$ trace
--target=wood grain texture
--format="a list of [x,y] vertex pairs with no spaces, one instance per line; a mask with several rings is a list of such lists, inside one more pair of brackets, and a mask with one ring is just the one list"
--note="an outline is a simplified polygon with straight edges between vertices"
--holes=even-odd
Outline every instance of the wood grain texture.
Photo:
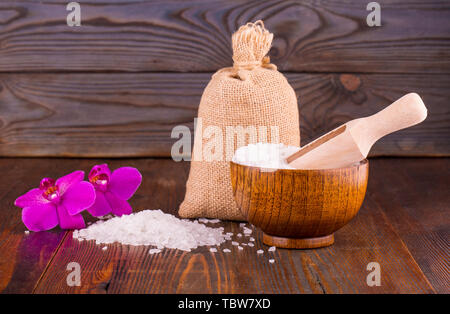
[[382,1],[381,27],[369,27],[366,23],[368,1],[356,0],[343,2],[306,0],[302,1],[206,1],[138,1],[116,0],[107,1],[79,0],[82,10],[81,27],[67,27],[66,22],[66,0],[39,1],[26,0],[22,1],[1,1],[0,6],[0,71],[131,71],[135,72],[150,71],[209,72],[231,64],[231,35],[240,25],[263,18],[268,28],[275,34],[271,58],[284,71],[309,72],[446,73],[450,71],[449,35],[450,19],[450,4],[444,1],[396,0]]
[[264,234],[263,242],[267,245],[285,248],[294,248],[301,249],[322,247],[331,245],[334,241],[333,234],[354,218],[360,208],[365,196],[369,172],[369,165],[367,159],[344,168],[319,170],[296,170],[280,169],[275,171],[263,170],[230,162],[231,181],[234,198],[238,207],[248,222],[261,229]]
[[[449,199],[448,179],[450,175],[449,159],[419,159],[414,162],[405,162],[401,159],[392,158],[379,160],[374,164],[369,181],[369,189],[370,197],[373,198],[388,218],[398,234],[407,246],[415,260],[424,272],[436,291],[440,293],[448,293],[450,289],[450,268]],[[402,184],[386,184],[385,172],[390,173],[389,177],[395,182],[405,182]],[[433,169],[440,169],[438,172]]]
[[[397,204],[388,209],[378,205],[384,193],[380,193],[376,182],[372,180],[369,184],[367,196],[359,213],[352,221],[337,232],[335,245],[326,248],[311,250],[291,250],[279,249],[272,253],[267,252],[267,246],[261,243],[262,233],[258,230],[254,231],[255,247],[239,251],[229,243],[222,246],[232,249],[231,253],[218,252],[213,254],[206,248],[200,248],[190,253],[168,250],[155,255],[148,254],[148,248],[110,245],[106,251],[91,242],[73,240],[70,233],[63,240],[34,289],[35,293],[164,293],[168,292],[205,293],[392,293],[434,293],[434,289],[409,250],[408,242],[401,239],[398,232],[406,229],[391,219],[400,219],[408,208],[398,211],[398,217],[386,214],[388,210],[397,210]],[[0,159],[0,163],[5,177],[9,178],[19,169],[25,173],[36,171],[36,176],[46,175],[55,177],[75,169],[89,171],[92,165],[107,161],[112,169],[127,165],[139,168],[143,175],[142,185],[130,202],[134,209],[159,208],[174,214],[184,195],[184,186],[188,171],[188,163],[177,163],[164,159],[124,159],[104,160],[82,159]],[[48,232],[32,234],[37,242],[23,248],[23,253],[18,255],[11,271],[18,275],[33,248],[44,242]],[[404,181],[385,167],[384,159],[373,159],[370,165],[393,186],[400,187]],[[81,264],[81,287],[70,287],[66,285],[67,264],[74,261]],[[380,287],[369,287],[366,283],[368,262],[379,262],[381,267],[382,279]],[[29,291],[20,287],[34,285],[33,277],[13,276],[9,283],[8,292]],[[426,161],[413,159],[401,159],[397,167],[406,169],[426,167]],[[422,221],[427,224],[436,223],[433,210],[417,207],[416,212],[423,212]],[[430,165],[429,173],[438,173],[443,166],[449,167],[449,158]],[[422,248],[422,252],[433,252],[433,257],[437,259],[445,257],[435,248],[431,248],[433,241],[428,241],[430,245]],[[236,234],[240,229],[238,223],[224,222],[219,225]],[[441,211],[448,212],[449,195],[441,194],[442,199],[435,204],[447,204]],[[5,216],[5,221],[18,221],[19,227],[20,212]],[[398,194],[395,202],[409,202],[408,194]],[[423,194],[419,197],[432,205],[434,199],[424,192],[415,192]],[[12,236],[8,229],[1,229],[7,239]],[[262,256],[256,254],[257,249],[264,249],[266,253]],[[12,198],[24,191],[10,191]],[[434,270],[444,272],[443,277],[449,274],[445,268]],[[17,185],[26,190],[29,183]],[[275,259],[274,265],[268,262],[269,257]],[[17,252],[12,244],[9,252]],[[416,180],[407,183],[414,187]],[[422,234],[431,235],[425,228]],[[424,174],[420,170],[416,176],[420,177]],[[441,226],[448,224],[448,220],[441,222]],[[39,178],[30,180],[37,183]],[[386,203],[391,199],[386,195]],[[442,185],[443,180],[435,183]],[[2,183],[2,192],[6,183]],[[405,203],[399,206],[409,206]]]
[[[176,141],[170,137],[172,128],[177,125],[186,125],[192,129],[202,91],[211,77],[211,73],[195,74],[156,73],[133,74],[6,74],[0,75],[0,156],[55,156],[108,157],[139,156],[170,156],[171,146]],[[421,96],[429,110],[429,116],[422,124],[387,136],[375,144],[371,151],[371,156],[389,155],[404,156],[435,156],[450,155],[450,108],[448,104],[450,79],[449,75],[393,74],[290,74],[286,76],[296,92],[299,104],[302,145],[352,119],[373,114],[408,92],[415,91]]]

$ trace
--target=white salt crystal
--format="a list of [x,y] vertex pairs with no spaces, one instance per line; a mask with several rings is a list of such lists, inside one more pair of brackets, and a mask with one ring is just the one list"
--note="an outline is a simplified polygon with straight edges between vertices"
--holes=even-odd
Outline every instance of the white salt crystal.
[[257,250],[257,254],[263,254],[264,252],[264,251],[260,249],[261,250]]
[[243,250],[243,247],[242,246],[238,246],[239,251],[240,250]]
[[234,241],[232,241],[232,245],[234,246],[238,246],[240,244],[238,242]]
[[248,245],[245,243],[241,243],[241,245],[246,246]]
[[217,250],[216,248],[210,248],[209,251],[214,253],[218,251]]
[[226,234],[227,236],[231,236],[234,234],[231,232],[227,232]]
[[268,250],[269,252],[273,252],[277,249],[276,248],[275,246],[271,246]]
[[254,244],[250,242],[247,244],[247,245],[251,247],[254,247]]
[[243,231],[246,236],[250,235],[253,231],[252,229],[246,227],[242,228],[245,230]]
[[286,158],[300,149],[299,147],[291,146],[286,146],[283,144],[257,143],[241,147],[237,149],[233,157],[232,161],[239,164],[270,169],[294,169],[286,162]]
[[243,234],[239,233],[238,232],[237,237],[242,237],[242,235]]
[[108,247],[106,246],[105,246],[101,249],[104,251],[106,251]]
[[215,224],[220,222],[220,220],[218,219],[211,219],[203,218],[199,218],[198,221],[202,223],[210,223]]
[[150,254],[160,253],[161,251],[161,249],[150,249],[149,251],[149,255]]
[[223,252],[228,253],[232,251],[229,249],[223,249]]
[[241,223],[239,224],[240,228],[242,228],[247,224],[245,223]]
[[274,263],[276,261],[273,259],[269,259],[270,264],[271,263]]
[[249,240],[253,242],[256,240],[252,237],[250,237]]
[[79,230],[73,233],[73,237],[78,239],[93,240],[98,244],[107,244],[116,242],[128,245],[148,245],[155,246],[159,249],[166,248],[178,249],[186,251],[202,246],[211,246],[218,245],[225,242],[224,228],[211,228],[193,221],[179,219],[172,215],[164,213],[160,210],[145,210],[137,213],[115,217],[108,220],[100,220],[85,229]]
[[23,232],[26,234],[27,235],[31,232],[27,230]]

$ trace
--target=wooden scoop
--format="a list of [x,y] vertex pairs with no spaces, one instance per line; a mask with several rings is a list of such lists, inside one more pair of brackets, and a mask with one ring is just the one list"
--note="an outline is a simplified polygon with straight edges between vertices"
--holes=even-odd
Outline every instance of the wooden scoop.
[[427,110],[422,100],[418,94],[414,93],[410,93],[402,97],[381,111],[371,116],[357,119],[348,122],[324,135],[300,149],[300,150],[287,158],[287,162],[294,168],[301,169],[327,169],[344,167],[356,162],[358,162],[366,158],[372,146],[377,140],[386,135],[394,132],[417,124],[423,121],[427,115]]

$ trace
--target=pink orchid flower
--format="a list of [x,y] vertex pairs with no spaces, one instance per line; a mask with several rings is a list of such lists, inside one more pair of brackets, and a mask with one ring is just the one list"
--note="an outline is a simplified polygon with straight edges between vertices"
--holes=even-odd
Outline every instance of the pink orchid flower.
[[76,171],[56,180],[49,178],[45,178],[41,180],[39,188],[33,189],[15,200],[15,205],[22,208],[22,219],[26,227],[32,231],[42,231],[51,229],[55,227],[59,224],[62,229],[79,229],[85,227],[84,219],[80,213],[92,205],[95,200],[95,188],[88,182],[83,181],[84,175],[84,171]]
[[141,183],[142,177],[140,173],[136,168],[128,167],[119,168],[112,172],[112,174],[106,163],[101,165],[97,165],[92,168],[88,176],[89,180],[94,186],[96,193],[96,198],[95,202],[91,207],[87,209],[92,215],[97,217],[105,215],[112,212],[114,215],[119,216],[132,213],[132,209],[128,201],[135,192]]

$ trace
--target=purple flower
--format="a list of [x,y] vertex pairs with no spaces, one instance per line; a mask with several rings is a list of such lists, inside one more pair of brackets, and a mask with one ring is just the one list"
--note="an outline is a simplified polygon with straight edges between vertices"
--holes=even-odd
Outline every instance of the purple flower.
[[56,180],[49,178],[45,178],[41,180],[39,188],[33,189],[15,200],[15,205],[22,208],[22,219],[27,228],[32,231],[42,231],[51,229],[59,224],[62,229],[77,229],[85,227],[84,219],[80,213],[92,205],[95,200],[95,190],[92,185],[88,182],[83,181],[84,175],[84,171],[76,171]]
[[97,217],[106,215],[111,212],[117,216],[121,216],[125,214],[131,214],[132,210],[131,206],[127,201],[135,192],[143,179],[140,173],[136,168],[128,167],[119,168],[112,172],[112,174],[106,163],[101,165],[97,165],[92,168],[88,176],[89,180],[95,188],[96,194],[96,198],[95,202],[88,210],[92,215]]

